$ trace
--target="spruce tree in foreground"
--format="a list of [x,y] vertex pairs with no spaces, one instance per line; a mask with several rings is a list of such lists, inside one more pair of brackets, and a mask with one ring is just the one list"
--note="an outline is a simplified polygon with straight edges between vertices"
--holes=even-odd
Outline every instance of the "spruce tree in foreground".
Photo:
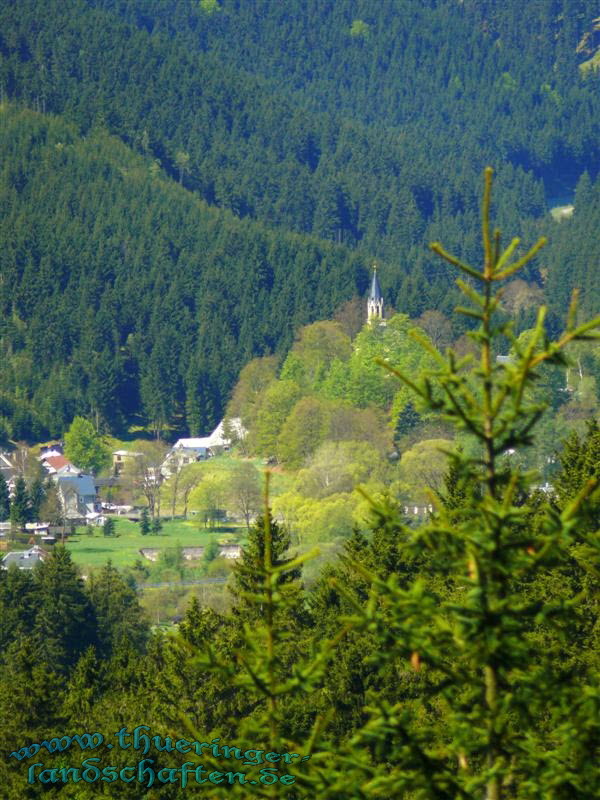
[[[445,358],[431,349],[439,367],[415,380],[385,365],[434,411],[478,442],[475,456],[459,452],[452,456],[452,480],[462,496],[460,504],[438,502],[432,521],[413,532],[403,525],[400,515],[381,508],[378,525],[402,542],[407,559],[430,555],[430,566],[453,576],[454,590],[440,602],[420,576],[405,588],[394,574],[385,581],[372,573],[371,600],[354,615],[353,626],[375,635],[381,669],[407,664],[429,677],[426,694],[390,707],[371,696],[371,719],[351,741],[347,754],[355,766],[338,773],[342,785],[361,787],[360,797],[463,798],[498,800],[502,798],[587,798],[598,796],[599,691],[593,662],[561,662],[561,648],[584,622],[594,598],[551,596],[542,591],[552,576],[571,563],[574,546],[579,546],[579,568],[590,573],[598,570],[598,535],[581,529],[585,503],[598,483],[588,479],[559,513],[548,503],[536,504],[534,526],[528,502],[535,476],[510,467],[502,456],[509,450],[529,447],[544,407],[528,401],[528,391],[546,364],[564,363],[564,350],[570,342],[596,338],[600,318],[576,327],[575,301],[571,307],[565,333],[552,343],[544,328],[545,308],[539,311],[534,334],[524,348],[517,342],[511,323],[501,321],[502,284],[525,266],[544,243],[542,239],[522,257],[512,261],[518,239],[502,251],[499,232],[491,233],[489,221],[492,171],[486,169],[483,211],[483,268],[468,266],[435,243],[431,248],[463,274],[457,283],[470,303],[457,311],[479,321],[471,336],[479,347],[479,361],[458,360],[451,351]],[[511,364],[497,364],[494,355],[499,337],[509,338],[517,355]],[[318,790],[319,797],[333,796],[323,784]]]
[[[512,467],[503,454],[530,446],[544,407],[529,400],[529,389],[547,364],[565,364],[565,348],[572,342],[595,338],[600,318],[576,326],[576,305],[572,304],[564,334],[550,342],[544,326],[545,308],[539,311],[533,335],[525,345],[517,341],[511,324],[500,312],[502,284],[527,265],[544,243],[542,239],[522,257],[513,259],[519,240],[501,250],[499,232],[491,233],[489,219],[492,171],[486,169],[483,211],[483,266],[475,269],[434,244],[431,248],[463,274],[458,283],[469,304],[456,310],[477,320],[478,327],[470,334],[478,348],[478,359],[443,356],[426,343],[438,367],[426,374],[408,377],[383,364],[421,398],[421,404],[476,440],[476,447],[453,454],[444,498],[432,497],[436,513],[417,530],[404,525],[400,508],[374,507],[376,537],[394,550],[396,564],[421,565],[419,569],[381,569],[358,556],[343,562],[369,586],[366,602],[356,593],[349,578],[333,584],[352,611],[339,618],[336,634],[326,641],[317,633],[290,670],[280,668],[289,647],[285,627],[278,625],[293,597],[279,590],[281,576],[302,561],[275,565],[269,510],[265,513],[260,590],[244,594],[257,611],[233,662],[205,647],[201,664],[228,684],[257,693],[265,699],[247,717],[230,721],[237,740],[270,750],[295,752],[311,758],[285,767],[297,777],[293,787],[260,787],[261,796],[345,799],[398,798],[405,800],[589,800],[600,795],[600,701],[598,656],[584,651],[593,641],[590,620],[599,618],[595,576],[600,572],[599,534],[587,525],[589,504],[597,497],[597,477],[586,478],[558,509],[531,490],[537,476]],[[399,702],[385,700],[378,688],[366,692],[365,723],[341,744],[330,736],[327,726],[326,672],[329,664],[344,656],[347,636],[368,633],[369,648],[364,657],[382,675],[404,677],[411,670],[419,679]],[[323,713],[314,717],[311,735],[289,725],[300,705],[310,710],[317,702]],[[516,355],[512,363],[498,364],[494,356],[499,339],[511,341]],[[576,592],[562,579],[575,565],[582,575]],[[214,796],[247,795],[243,786],[213,790]],[[450,584],[445,594],[434,590],[436,575]]]
[[34,577],[37,594],[36,599],[39,604],[33,630],[33,636],[39,652],[39,657],[54,672],[60,675],[66,675],[89,645],[97,645],[96,619],[94,609],[85,591],[83,581],[80,577],[67,549],[56,545],[49,557],[36,570]]

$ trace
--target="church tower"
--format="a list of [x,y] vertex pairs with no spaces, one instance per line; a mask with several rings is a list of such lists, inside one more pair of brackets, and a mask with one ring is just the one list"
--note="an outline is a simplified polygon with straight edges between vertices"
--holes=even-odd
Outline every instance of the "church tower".
[[373,269],[373,275],[370,293],[367,305],[367,312],[368,322],[372,323],[376,322],[380,323],[384,321],[384,303],[380,285],[377,276],[376,266],[374,264]]

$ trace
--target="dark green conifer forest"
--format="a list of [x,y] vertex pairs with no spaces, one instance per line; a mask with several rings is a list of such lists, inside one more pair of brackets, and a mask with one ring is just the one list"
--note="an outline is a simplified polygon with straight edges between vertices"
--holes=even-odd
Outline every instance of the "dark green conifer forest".
[[[600,221],[600,37],[597,5],[588,0],[284,0],[0,0],[0,451],[85,429],[99,448],[93,470],[109,459],[101,435],[129,435],[134,427],[163,440],[208,433],[225,414],[247,426],[234,457],[262,459],[290,478],[285,492],[274,498],[267,469],[261,506],[245,504],[244,551],[231,571],[221,611],[193,599],[178,624],[162,630],[147,620],[133,576],[110,562],[82,577],[63,541],[34,569],[0,569],[0,798],[178,800],[203,792],[208,797],[344,800],[593,800],[600,797],[599,489],[600,285],[597,279]],[[0,521],[13,537],[42,512],[64,520],[56,488],[21,474],[10,488],[0,472]],[[155,482],[139,521],[145,541],[159,542],[161,496]],[[388,320],[366,325],[365,302],[376,261]],[[328,523],[288,524],[299,497],[309,498]],[[357,486],[367,515],[361,526],[337,511]],[[127,738],[136,727],[157,738],[145,750]],[[112,515],[93,541],[119,541]],[[404,504],[418,496],[427,513],[410,519]],[[238,464],[238,481],[252,484],[255,467]],[[71,737],[101,733],[96,747]],[[215,538],[205,549],[213,560],[221,544]],[[435,489],[426,470],[442,474]]]
[[[552,233],[545,259],[521,275],[530,287],[542,289],[556,331],[574,285],[583,289],[581,308],[591,314],[599,302],[594,274],[598,203],[598,71],[589,65],[598,46],[594,5],[586,0],[529,2],[525,22],[518,3],[473,2],[277,3],[63,0],[0,3],[0,49],[2,252],[0,296],[3,358],[0,414],[5,435],[20,440],[60,434],[76,414],[99,418],[106,430],[118,431],[136,414],[157,430],[207,431],[221,415],[240,368],[255,355],[286,352],[299,325],[331,316],[345,301],[366,291],[369,265],[377,258],[387,303],[414,318],[433,308],[448,315],[456,299],[454,285],[423,245],[440,237],[465,257],[477,256],[477,178],[486,163],[496,163],[501,192],[495,211],[501,228],[520,234]],[[558,225],[546,213],[552,197],[575,194],[576,215]],[[518,311],[522,328],[533,323],[527,302]],[[460,336],[466,324],[457,321],[453,334]]]
[[[193,602],[175,635],[149,634],[132,587],[110,564],[84,584],[62,546],[31,573],[12,568],[0,574],[3,679],[0,683],[0,717],[8,721],[0,731],[0,775],[8,800],[22,796],[25,777],[28,797],[51,792],[84,799],[108,790],[111,797],[182,798],[187,794],[180,752],[196,783],[209,782],[212,796],[257,796],[345,798],[393,797],[503,800],[540,797],[583,800],[598,797],[598,527],[597,425],[591,422],[584,437],[571,436],[561,455],[554,494],[535,491],[534,474],[502,460],[508,447],[529,448],[546,407],[526,391],[551,364],[563,365],[567,348],[599,338],[600,317],[578,324],[573,301],[564,331],[556,338],[549,336],[542,307],[531,337],[510,363],[493,360],[494,341],[502,335],[516,342],[514,322],[498,316],[502,284],[534,258],[544,239],[515,261],[513,242],[505,250],[489,223],[491,170],[487,170],[483,208],[482,267],[467,264],[436,242],[431,250],[475,282],[458,281],[468,303],[458,312],[477,319],[478,362],[458,361],[452,349],[415,377],[380,363],[431,410],[474,439],[472,453],[454,452],[431,518],[417,528],[409,526],[391,500],[372,504],[371,530],[348,537],[339,560],[323,570],[310,590],[302,583],[302,571],[313,554],[294,556],[286,529],[270,518],[267,476],[264,515],[255,522],[230,584],[233,611],[221,614]],[[101,735],[85,749],[70,737],[83,729]],[[130,740],[137,725],[158,738]],[[207,750],[188,754],[201,741]],[[283,759],[295,752],[296,763]]]

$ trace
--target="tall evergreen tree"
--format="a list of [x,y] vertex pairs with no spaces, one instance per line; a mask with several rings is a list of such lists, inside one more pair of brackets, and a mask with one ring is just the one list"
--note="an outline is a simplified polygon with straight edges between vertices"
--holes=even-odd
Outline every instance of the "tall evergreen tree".
[[9,519],[10,511],[10,498],[8,486],[3,474],[0,472],[0,522]]
[[7,570],[0,570],[0,661],[10,643],[31,634],[35,616],[36,604],[33,577],[29,570],[20,570],[15,566]]
[[109,562],[99,573],[91,576],[86,589],[94,608],[98,631],[99,654],[103,658],[110,658],[121,639],[127,639],[136,650],[141,653],[148,635],[148,626],[144,619],[135,589],[128,585],[117,569]]
[[31,509],[29,497],[25,480],[22,476],[18,476],[15,482],[14,492],[10,508],[10,519],[12,524],[23,529],[25,524],[31,520]]
[[[554,477],[553,482],[559,508],[563,511],[585,488],[586,484],[600,478],[600,429],[596,419],[588,421],[585,436],[581,437],[577,432],[573,432],[566,441],[560,455],[561,468],[558,474]],[[600,529],[600,499],[594,494],[584,505],[586,516],[586,527],[588,531]]]
[[399,447],[407,434],[417,426],[422,419],[414,407],[412,400],[410,400],[398,415],[394,431],[394,444]]
[[64,691],[60,681],[54,681],[47,664],[40,660],[38,649],[31,636],[24,636],[11,644],[4,653],[0,686],[0,752],[2,756],[0,763],[0,775],[3,797],[13,800],[23,796],[23,776],[22,765],[9,758],[9,754],[24,744],[51,739],[53,735],[63,735],[56,720],[62,710]]
[[[260,604],[257,608],[256,597],[261,596],[264,590],[266,549],[264,516],[260,516],[250,528],[248,534],[248,543],[243,549],[241,558],[234,564],[231,591],[236,601],[236,614],[245,620],[260,616]],[[299,567],[285,568],[294,561],[294,557],[289,554],[290,538],[288,530],[276,521],[271,521],[271,536],[269,557],[273,568],[278,570],[276,586],[282,589],[287,585],[291,587],[293,583],[299,580],[301,573]]]
[[40,520],[40,512],[44,502],[46,494],[44,484],[41,478],[37,477],[32,482],[28,490],[29,500],[31,519],[35,521]]
[[38,568],[35,577],[38,608],[33,632],[42,661],[50,671],[62,674],[67,674],[87,647],[97,643],[96,626],[93,606],[85,592],[82,581],[67,549],[56,545],[51,554]]

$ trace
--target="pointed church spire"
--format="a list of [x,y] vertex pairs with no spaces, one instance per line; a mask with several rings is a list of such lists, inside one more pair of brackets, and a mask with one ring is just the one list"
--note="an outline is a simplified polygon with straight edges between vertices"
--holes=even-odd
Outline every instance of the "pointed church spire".
[[384,308],[383,297],[377,274],[377,268],[375,264],[373,266],[373,275],[370,293],[367,304],[368,322],[372,322],[374,320],[384,320]]

